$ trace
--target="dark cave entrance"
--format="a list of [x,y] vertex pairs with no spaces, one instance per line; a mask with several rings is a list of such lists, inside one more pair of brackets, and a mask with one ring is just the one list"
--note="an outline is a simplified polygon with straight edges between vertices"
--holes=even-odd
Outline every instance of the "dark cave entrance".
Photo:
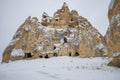
[[64,38],[64,43],[67,43],[67,38]]
[[59,19],[55,19],[55,21],[59,21]]
[[69,53],[69,56],[71,56],[71,53]]
[[47,55],[46,54],[44,58],[46,58],[46,59],[50,57]]
[[44,57],[40,55],[39,58],[43,58]]
[[70,20],[73,21],[73,19]]
[[79,56],[79,53],[77,52],[75,52],[75,56]]
[[25,58],[31,58],[32,56],[32,54],[30,53],[25,53]]
[[52,53],[54,54],[52,55],[57,57],[59,55],[56,53]]
[[56,48],[56,46],[54,46],[53,49],[54,51]]

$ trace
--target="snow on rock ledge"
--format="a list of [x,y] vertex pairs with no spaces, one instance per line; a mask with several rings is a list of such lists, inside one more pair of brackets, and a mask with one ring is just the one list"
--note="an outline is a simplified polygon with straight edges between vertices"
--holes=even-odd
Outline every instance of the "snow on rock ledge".
[[13,49],[11,53],[11,56],[24,56],[24,51],[21,49]]
[[114,57],[120,56],[120,52],[117,52],[113,54],[113,58]]

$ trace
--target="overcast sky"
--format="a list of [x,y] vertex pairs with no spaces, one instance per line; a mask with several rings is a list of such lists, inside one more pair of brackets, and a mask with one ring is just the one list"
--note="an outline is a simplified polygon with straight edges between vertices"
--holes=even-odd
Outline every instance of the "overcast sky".
[[84,17],[88,19],[94,27],[98,29],[99,32],[103,35],[105,34],[108,27],[109,26],[108,21],[107,15],[108,11],[108,7],[110,2],[110,0],[0,0],[0,55],[6,47],[8,45],[16,31],[19,27],[24,21],[28,16],[34,16],[38,17],[39,21],[41,20],[41,16],[43,12],[47,12],[49,16],[53,16],[54,12],[58,9],[60,9],[63,4],[63,2],[66,2],[71,10],[73,10],[73,9],[78,11],[79,15]]

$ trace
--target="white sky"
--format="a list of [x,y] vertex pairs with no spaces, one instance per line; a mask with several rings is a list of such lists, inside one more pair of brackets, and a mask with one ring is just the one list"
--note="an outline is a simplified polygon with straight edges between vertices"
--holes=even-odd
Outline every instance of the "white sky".
[[48,15],[52,16],[57,9],[60,9],[63,4],[63,2],[66,2],[71,10],[73,10],[73,9],[78,11],[79,15],[84,17],[88,19],[94,27],[98,29],[99,32],[103,35],[105,35],[107,29],[109,25],[108,24],[108,17],[107,19],[108,8],[110,1],[111,0],[0,0],[0,53],[1,55],[3,51],[11,40],[16,31],[19,27],[24,21],[28,16],[34,16],[38,17],[39,21],[41,20],[41,16],[44,11],[48,13]]

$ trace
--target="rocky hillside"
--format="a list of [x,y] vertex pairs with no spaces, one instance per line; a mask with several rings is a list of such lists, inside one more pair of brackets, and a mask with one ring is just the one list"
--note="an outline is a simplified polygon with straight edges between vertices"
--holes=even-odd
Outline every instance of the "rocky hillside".
[[13,60],[37,58],[41,58],[43,57],[48,58],[54,56],[65,56],[63,55],[74,56],[87,57],[106,56],[107,54],[107,49],[105,45],[105,41],[103,36],[93,27],[87,19],[79,15],[77,11],[75,10],[70,10],[66,3],[64,3],[60,10],[59,8],[52,17],[48,16],[48,14],[44,12],[42,16],[42,20],[39,22],[37,18],[29,16],[25,21],[19,28],[16,32],[12,40],[8,46],[5,50],[3,54],[2,62],[9,62],[9,60]]

